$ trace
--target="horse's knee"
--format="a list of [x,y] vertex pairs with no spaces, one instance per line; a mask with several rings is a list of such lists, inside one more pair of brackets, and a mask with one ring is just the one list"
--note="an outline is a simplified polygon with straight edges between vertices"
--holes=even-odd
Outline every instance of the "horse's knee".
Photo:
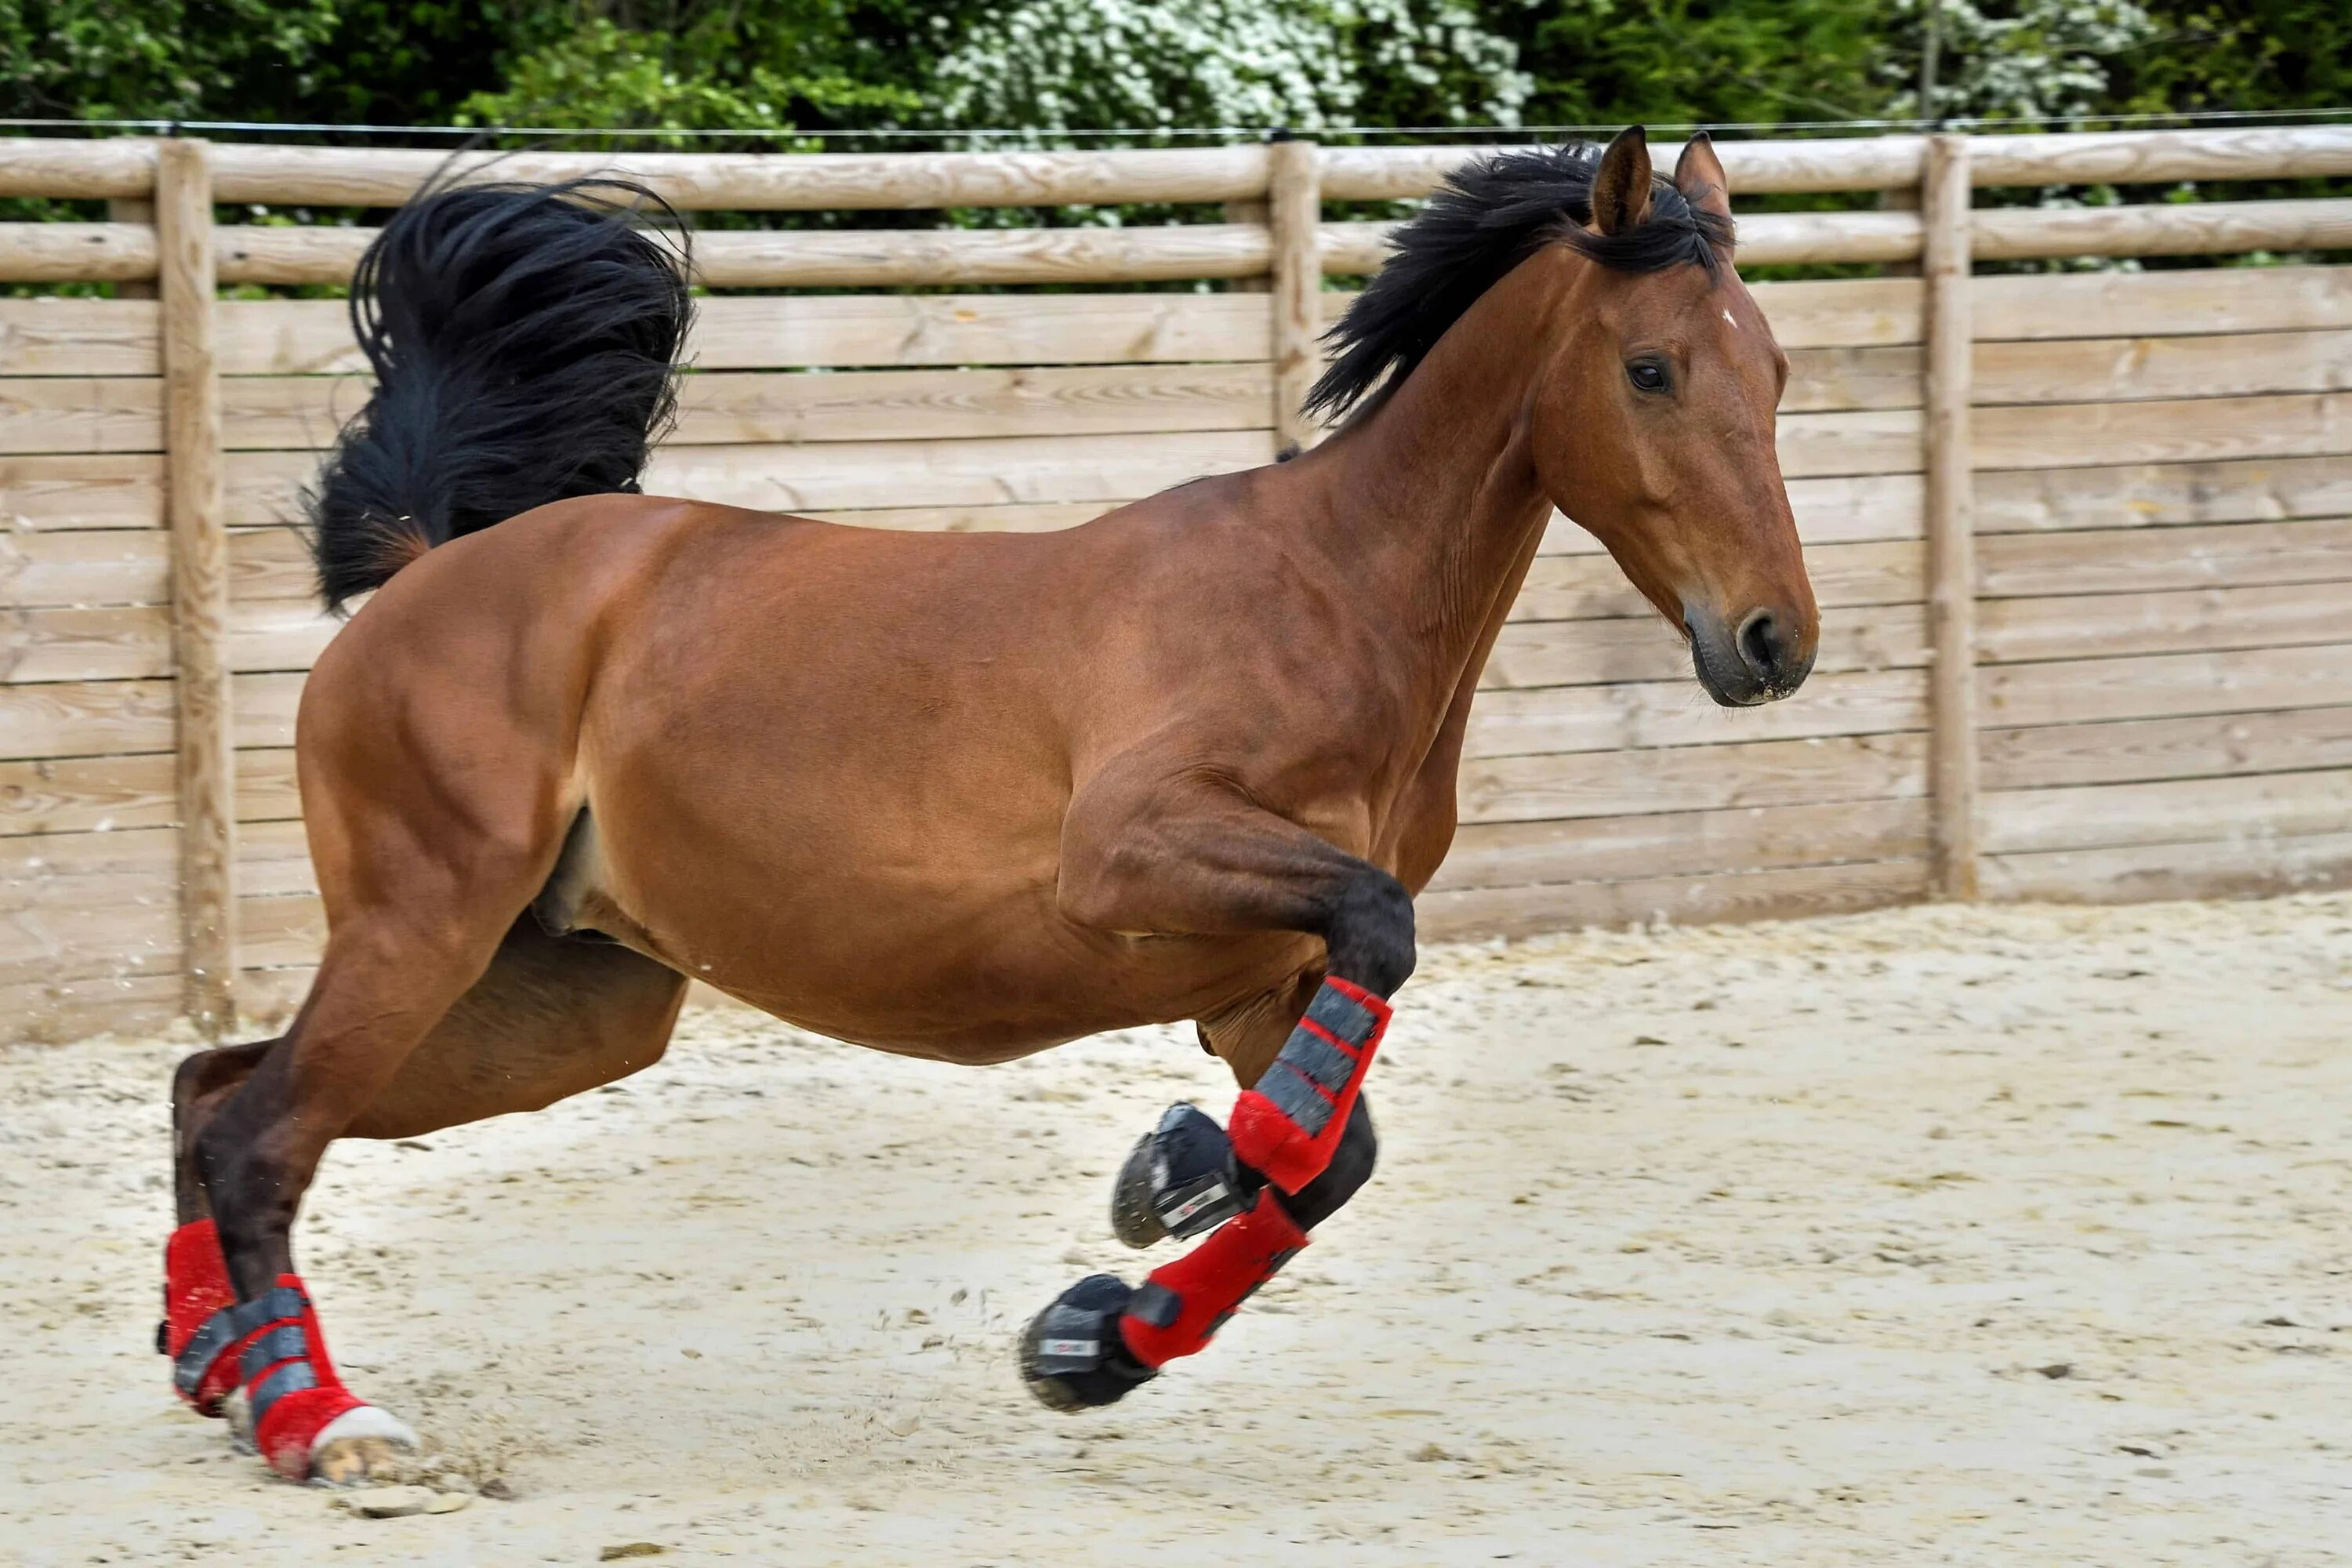
[[1300,1227],[1310,1230],[1345,1205],[1374,1173],[1379,1142],[1366,1097],[1360,1094],[1331,1160],[1322,1173],[1286,1200],[1285,1205]]

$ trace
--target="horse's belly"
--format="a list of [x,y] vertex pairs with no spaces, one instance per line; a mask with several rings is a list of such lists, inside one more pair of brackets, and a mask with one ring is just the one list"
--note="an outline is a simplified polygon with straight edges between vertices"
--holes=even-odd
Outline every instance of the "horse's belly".
[[669,843],[641,858],[603,830],[568,899],[577,924],[606,932],[730,996],[819,1034],[896,1052],[973,1063],[1007,1060],[1103,1030],[1202,1017],[1283,984],[1318,958],[1314,939],[1283,932],[1209,938],[1126,936],[1078,927],[1061,915],[1055,897],[1055,845],[1027,847],[1020,835],[965,852],[935,837],[913,858],[868,842],[749,837],[724,845]]

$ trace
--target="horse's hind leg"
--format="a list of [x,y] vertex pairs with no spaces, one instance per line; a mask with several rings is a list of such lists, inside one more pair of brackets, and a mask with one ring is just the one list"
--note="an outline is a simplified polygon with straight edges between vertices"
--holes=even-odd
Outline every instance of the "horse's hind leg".
[[[485,972],[432,1025],[387,1077],[375,1074],[373,1092],[341,1129],[345,1136],[406,1137],[511,1111],[532,1110],[644,1068],[661,1057],[686,989],[685,978],[626,949],[546,935],[528,915],[513,923]],[[278,1068],[279,1048],[299,1037],[310,1016],[309,1008],[286,1039],[200,1053],[184,1063],[173,1088],[183,1223],[167,1271],[179,1292],[221,1264],[210,1225],[197,1225],[214,1191],[225,1211],[238,1207],[227,1186],[214,1190],[205,1153],[260,1142],[239,1131],[234,1118],[269,1112],[242,1095],[245,1080]],[[325,1415],[323,1406],[342,1402],[312,1397],[308,1420],[265,1423],[254,1396],[256,1437],[281,1472],[347,1482],[383,1466],[405,1430],[374,1414]],[[200,1408],[215,1405],[252,1359],[220,1356],[206,1380],[196,1356],[184,1356],[177,1376]],[[277,1157],[297,1195],[326,1140],[319,1135]],[[273,1283],[292,1277],[282,1229],[273,1227],[277,1251],[262,1262]],[[174,1301],[166,1334],[186,1342],[203,1314]],[[220,1294],[268,1301],[261,1289],[241,1275],[239,1289]],[[307,1366],[318,1377],[324,1361],[314,1344]],[[315,1317],[304,1310],[301,1326],[315,1337]],[[223,1225],[232,1253],[239,1239]],[[205,1313],[227,1302],[201,1303]]]

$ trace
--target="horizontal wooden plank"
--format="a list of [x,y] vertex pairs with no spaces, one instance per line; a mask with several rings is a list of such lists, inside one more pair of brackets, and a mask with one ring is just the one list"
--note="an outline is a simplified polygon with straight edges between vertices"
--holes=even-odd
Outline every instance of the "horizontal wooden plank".
[[[693,280],[707,288],[969,287],[993,284],[1080,284],[1214,279],[1263,276],[1273,252],[1268,229],[1256,224],[1206,223],[1026,228],[705,229],[693,237]],[[226,226],[214,230],[215,261],[222,283],[346,285],[378,229],[329,226]],[[154,273],[153,232],[143,225],[0,225],[0,279],[145,278]],[[1326,245],[1345,244],[1346,225],[1325,225]]]
[[1903,734],[1753,742],[1748,744],[1495,759],[1465,765],[1459,785],[1462,820],[1468,823],[1539,820],[1913,797],[1925,793],[1925,737]]
[[[168,752],[0,762],[0,836],[60,834],[172,826],[178,818],[175,765]],[[236,803],[240,823],[286,819],[299,816],[291,750],[247,750],[236,753]]]
[[89,606],[122,604],[163,604],[168,600],[168,538],[159,531],[121,529],[0,533],[0,602],[20,606]]
[[[0,521],[17,531],[60,529],[160,529],[163,524],[163,468],[159,457],[142,456],[47,456],[0,458]],[[5,537],[0,535],[0,551],[5,548]]]
[[[842,372],[826,374],[703,373],[684,376],[679,384],[678,419],[666,444],[682,446],[1250,429],[1272,426],[1271,365],[1244,362],[1214,364],[1045,366],[1026,368]],[[259,376],[225,379],[222,396],[226,445],[233,449],[323,448],[367,400],[370,384],[358,377]],[[7,384],[0,383],[0,440],[6,437]]]
[[1977,567],[1979,592],[1986,597],[2138,593],[2202,586],[2276,584],[2352,580],[2352,518],[2279,521],[1990,536],[1979,542]]
[[[1271,355],[1270,316],[1265,294],[1097,292],[1041,295],[931,295],[713,296],[699,300],[685,359],[704,371],[773,369],[1264,361]],[[1913,279],[1756,284],[1754,293],[1783,346],[1791,350],[1906,343],[1920,342],[1920,285]],[[341,302],[328,300],[223,300],[217,308],[223,374],[352,373],[363,370]],[[1356,298],[1350,290],[1328,290],[1321,297],[1326,321],[1336,321]]]
[[[1972,254],[1983,260],[2166,255],[2241,254],[2272,250],[2339,249],[2352,245],[2352,199],[2324,198],[2237,202],[2165,203],[2091,207],[1979,207],[1969,216]],[[1738,224],[1738,260],[1742,266],[1910,261],[1922,254],[1922,225],[1916,212],[1846,210],[1741,214]],[[1375,272],[1386,259],[1393,224],[1368,221],[1324,224],[1318,235],[1326,271],[1345,274]],[[289,275],[286,280],[325,280],[324,276]],[[254,280],[270,280],[278,274],[256,272]],[[233,276],[225,253],[223,277]]]
[[2352,266],[2252,268],[2234,267],[2140,272],[2034,273],[1979,276],[1971,281],[1971,310],[1978,339],[2067,339],[2289,331],[2352,327]]
[[0,454],[152,452],[162,450],[162,382],[152,378],[61,375],[0,378]]
[[62,222],[0,222],[0,282],[131,281],[154,279],[157,269],[156,230],[151,224]]
[[[1130,500],[1199,477],[1268,463],[1274,455],[1270,430],[1091,436],[668,448],[656,455],[645,485],[648,492],[781,511],[870,507]],[[226,458],[226,511],[233,525],[281,523],[299,514],[299,489],[315,476],[315,454],[233,451]]]
[[2322,707],[2352,702],[2352,644],[2197,652],[1994,666],[1978,670],[1978,721],[1986,728],[2085,724],[2115,720]]
[[[466,153],[457,164],[461,174],[542,181],[616,173],[649,184],[681,210],[875,208],[1235,200],[1263,190],[1268,167],[1262,144],[1043,152],[752,153],[538,151]],[[1972,177],[1979,185],[2140,183],[2342,174],[2352,163],[2342,125],[2199,128],[1972,136]],[[224,201],[364,206],[394,206],[450,168],[444,153],[424,149],[314,147],[227,142],[216,147],[218,192]],[[1722,142],[1718,153],[1735,187],[1747,193],[1807,193],[1904,187],[1918,181],[1924,137],[1884,135]],[[0,195],[138,198],[153,184],[154,142],[143,138],[68,140],[26,137],[0,141]],[[1328,200],[1388,200],[1425,195],[1464,162],[1493,153],[1493,146],[1420,143],[1318,148],[1318,170]],[[1672,166],[1680,143],[1652,144],[1663,166]]]
[[[169,611],[163,605],[118,605],[102,607],[0,609],[0,682],[164,679],[173,672]],[[304,598],[239,599],[232,603],[228,661],[234,672],[306,669],[343,623]]]
[[1461,940],[1597,926],[1746,921],[1852,912],[1918,900],[1927,894],[1927,863],[1921,859],[1810,867],[1734,874],[1426,893],[1415,902],[1417,927],[1425,940]]
[[1914,347],[1799,348],[1786,350],[1791,372],[1778,407],[1782,415],[1811,412],[1916,408],[1922,405],[1921,351]]
[[[1646,601],[1629,584],[1612,558],[1602,554],[1538,556],[1532,564],[1520,595],[1510,613],[1513,620],[1569,620],[1596,618],[1637,618],[1649,612]],[[1822,545],[1806,550],[1805,560],[1819,603],[1831,607],[1902,604],[1924,597],[1922,546],[1912,541],[1870,543]]]
[[1701,745],[1917,730],[1927,728],[1927,676],[1922,668],[1815,674],[1795,699],[1744,709],[1724,709],[1711,701],[1694,678],[1488,692],[1473,707],[1463,754],[1472,760],[1535,754]]
[[1844,862],[1925,858],[1928,851],[1927,808],[1923,799],[1906,799],[1659,814],[1562,821],[1473,825],[1459,829],[1449,855],[1430,885],[1431,892],[1695,875]]
[[2157,593],[1979,601],[1977,609],[1977,660],[1984,665],[2142,654],[2305,645],[2341,641],[2347,632],[2347,605],[2352,605],[2352,583],[2332,582],[2247,587],[2210,588]]
[[0,913],[0,988],[48,980],[64,981],[173,972],[180,967],[179,914],[175,894],[168,882],[153,881],[125,889],[113,899],[82,902],[54,902]]
[[1778,422],[1778,452],[1784,475],[1790,479],[1824,475],[1875,475],[1919,471],[1923,464],[1922,417],[1916,409],[1837,413],[1797,414],[1781,416]]
[[2352,706],[2347,707],[2219,714],[1981,731],[1981,784],[1988,790],[2119,783],[2173,778],[2220,776],[2352,766]]
[[322,907],[316,894],[290,894],[278,896],[240,897],[237,900],[237,949],[242,963],[254,966],[312,965],[318,962],[326,934]]
[[1980,886],[1986,898],[2074,902],[2122,902],[2265,895],[2352,886],[2352,834],[2326,834],[2271,839],[2252,851],[2243,840],[2227,839],[2200,844],[2179,843],[1984,857],[1980,863]]
[[547,182],[613,174],[647,184],[678,210],[800,210],[1133,203],[1207,203],[1245,199],[1265,190],[1268,159],[1264,143],[1040,152],[1024,150],[940,153],[666,153],[551,150],[461,153],[385,147],[359,148],[226,142],[214,151],[215,195],[223,202],[371,207],[398,206],[430,181],[478,174],[496,180]]
[[[2030,184],[2097,184],[2232,179],[2263,179],[2340,174],[2352,165],[2352,139],[2341,125],[2289,126],[2260,125],[2209,129],[1979,134],[1969,138],[1969,178],[1976,186]],[[1860,136],[1718,142],[1716,146],[1732,187],[1743,195],[1894,189],[1916,185],[1921,178],[1926,138],[1920,135],[1884,133]],[[1421,144],[1323,148],[1318,155],[1325,195],[1328,200],[1388,200],[1425,195],[1461,163],[1496,151],[1491,146]],[[1681,144],[1653,142],[1651,153],[1660,167],[1672,167]]]
[[[1100,292],[1041,295],[929,295],[715,296],[699,300],[684,359],[705,372],[774,369],[1264,361],[1271,355],[1269,309],[1264,294]],[[226,301],[217,308],[223,374],[348,373],[364,370],[341,302],[320,300]]]
[[173,672],[169,610],[160,605],[91,608],[0,608],[0,683],[105,680],[167,677]]
[[159,1032],[179,1016],[184,982],[176,973],[69,980],[44,978],[0,987],[0,1039],[26,1043],[53,1044],[79,1041],[105,1034],[144,1035]]
[[1924,342],[1924,291],[1916,278],[1752,282],[1750,292],[1770,325],[1776,341],[1785,349],[1906,344]]
[[[1979,408],[1972,416],[1971,461],[1979,468],[2006,469],[2290,457],[2352,452],[2352,394],[2315,394],[2222,398]],[[1897,417],[1895,416],[1816,416],[1821,418]]]
[[[673,442],[685,445],[1249,427],[1269,417],[1271,372],[1261,361],[1149,371],[1090,366],[892,374],[874,372],[809,377],[711,372],[685,378]],[[1982,405],[2081,403],[2340,390],[2352,381],[2352,331],[1979,344],[1976,358],[1978,400]],[[148,452],[161,449],[160,382],[127,377],[52,376],[0,379],[0,453]],[[235,449],[323,448],[366,398],[365,382],[309,375],[231,377],[224,383],[224,431]],[[1910,409],[1920,403],[1918,352],[1908,348],[1796,348],[1783,414]],[[1850,468],[1856,436],[1884,440],[1886,427],[1850,423],[1816,431],[1801,426],[1792,438],[1808,444],[1789,454],[1790,472],[1873,471],[1916,462],[1906,443],[1892,464],[1874,455]]]
[[178,819],[175,765],[170,754],[0,762],[0,835],[63,834],[173,825]]
[[1981,797],[1980,846],[1987,854],[2021,853],[2118,846],[2226,840],[2239,842],[2251,859],[2260,860],[2270,839],[2300,835],[2352,833],[2352,770],[2334,770],[2103,785],[1989,792]]
[[1975,531],[1981,535],[2032,531],[2064,531],[2352,515],[2352,456],[2320,456],[1979,473],[1974,479]]
[[[169,591],[169,539],[158,531],[116,530],[0,534],[0,604],[28,607],[86,607],[165,603]],[[294,529],[279,526],[236,529],[231,535],[231,588],[239,596],[307,598],[313,593],[306,544]]]
[[26,760],[168,749],[174,743],[176,708],[171,681],[71,682],[0,687],[0,760]]
[[0,376],[160,376],[159,308],[155,301],[38,297],[25,299],[0,299]]
[[[1972,391],[1978,406],[2173,399],[2341,391],[2352,387],[2352,330],[2219,335],[1984,342],[1973,348]],[[1920,350],[1902,347],[1791,348],[1791,377],[1780,405],[1782,413],[1917,407],[1922,401]]]
[[[1513,623],[1504,626],[1481,678],[1481,689],[1496,690],[1690,679],[1693,665],[1686,643],[1657,616],[1651,614],[1614,619]],[[1924,605],[1871,606],[1866,613],[1832,614],[1824,618],[1814,679],[1844,671],[1917,668],[1928,662]]]
[[[1973,350],[1972,395],[1977,405],[2082,403],[2167,398],[2199,398],[2298,392],[2331,392],[2352,388],[2352,329],[2242,334],[1979,342]],[[1891,357],[1902,351],[1875,351],[1889,362],[1873,366],[1885,378],[1900,380]]]
[[2352,199],[2317,198],[2150,204],[2101,206],[1976,208],[1969,216],[1970,247],[1974,258],[1987,261],[2072,257],[2241,254],[2273,250],[2337,250],[2352,245]]

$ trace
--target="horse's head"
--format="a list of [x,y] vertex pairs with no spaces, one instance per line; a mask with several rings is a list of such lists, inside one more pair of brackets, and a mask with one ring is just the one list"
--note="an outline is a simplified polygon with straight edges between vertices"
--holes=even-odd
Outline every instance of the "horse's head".
[[[1592,178],[1590,226],[1569,247],[1602,265],[1576,265],[1556,250],[1568,293],[1534,410],[1538,471],[1555,504],[1603,543],[1633,584],[1690,640],[1696,677],[1717,703],[1744,707],[1790,695],[1811,672],[1820,622],[1776,455],[1775,410],[1789,368],[1753,299],[1728,263],[1728,184],[1709,142],[1696,136],[1682,153],[1671,187],[1655,183],[1643,132],[1633,128],[1609,144]],[[1680,242],[1683,255],[1656,265],[1660,248]]]

